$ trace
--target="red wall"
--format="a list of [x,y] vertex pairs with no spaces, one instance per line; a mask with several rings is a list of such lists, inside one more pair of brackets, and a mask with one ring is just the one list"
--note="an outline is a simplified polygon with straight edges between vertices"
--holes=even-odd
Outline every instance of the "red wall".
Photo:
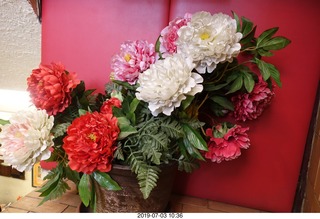
[[84,80],[89,88],[96,88],[102,92],[109,77],[111,56],[119,51],[120,44],[126,40],[146,39],[150,42],[155,42],[162,28],[166,26],[169,20],[177,16],[181,16],[186,12],[194,12],[200,10],[206,10],[212,12],[224,12],[230,14],[233,10],[240,16],[245,16],[258,25],[257,33],[269,28],[276,26],[280,27],[278,34],[284,35],[293,42],[285,49],[276,53],[275,57],[271,57],[270,61],[278,67],[283,85],[282,89],[277,89],[273,104],[267,109],[259,120],[247,123],[250,127],[251,148],[247,150],[236,160],[219,164],[209,163],[203,163],[201,168],[192,174],[179,173],[175,183],[174,192],[274,212],[290,212],[292,207],[300,170],[316,90],[320,77],[320,65],[318,60],[320,56],[320,43],[319,39],[320,31],[318,24],[320,20],[320,1],[314,0],[270,0],[266,1],[258,0],[196,0],[141,0],[137,1],[121,0],[43,0],[42,37],[42,62],[60,61],[66,65],[68,70],[77,72],[80,78]]

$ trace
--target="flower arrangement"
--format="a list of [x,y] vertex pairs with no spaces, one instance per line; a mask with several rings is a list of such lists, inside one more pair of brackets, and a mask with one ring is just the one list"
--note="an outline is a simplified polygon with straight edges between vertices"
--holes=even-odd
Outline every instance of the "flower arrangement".
[[110,82],[106,83],[105,93],[97,93],[93,90],[86,90],[84,82],[78,79],[76,73],[67,71],[61,63],[40,64],[39,68],[33,70],[27,81],[29,94],[35,107],[31,110],[19,112],[8,121],[1,120],[0,148],[4,161],[20,171],[30,170],[35,163],[41,160],[55,161],[57,165],[45,178],[47,182],[40,190],[43,202],[59,197],[69,188],[66,179],[73,181],[77,185],[81,199],[85,205],[95,206],[95,195],[92,180],[96,180],[102,186],[112,190],[120,190],[121,186],[107,174],[115,163],[128,165],[137,177],[143,197],[147,199],[157,183],[161,165],[176,161],[179,170],[189,172],[198,168],[200,162],[210,161],[218,163],[233,160],[241,155],[241,150],[250,148],[249,128],[238,124],[250,120],[257,119],[271,102],[276,85],[281,87],[280,74],[275,66],[263,60],[263,57],[273,56],[273,51],[285,48],[291,41],[281,36],[274,36],[278,29],[277,27],[266,30],[256,37],[256,26],[248,19],[232,12],[233,17],[222,13],[213,14],[203,11],[192,14],[188,13],[171,21],[161,32],[155,44],[149,43],[145,40],[127,41],[120,45],[120,52],[112,57]]

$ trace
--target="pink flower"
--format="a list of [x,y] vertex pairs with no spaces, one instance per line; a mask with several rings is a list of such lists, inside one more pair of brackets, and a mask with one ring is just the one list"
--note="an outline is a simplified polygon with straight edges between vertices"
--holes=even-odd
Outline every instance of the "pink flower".
[[114,72],[114,79],[122,81],[127,82],[132,85],[135,84],[139,76],[139,74],[149,68],[149,66],[155,62],[155,56],[154,45],[149,43],[144,40],[138,40],[136,41],[127,41],[122,44],[120,48],[120,53],[112,57],[111,63],[111,67]]
[[74,120],[67,130],[67,135],[63,140],[63,148],[67,153],[69,161],[69,165],[72,170],[89,174],[97,170],[104,172],[109,172],[112,166],[113,154],[116,148],[116,141],[120,132],[120,130],[117,124],[118,120],[111,114],[103,114],[96,112],[88,113],[79,117]]
[[246,132],[250,128],[243,128],[239,125],[235,125],[231,127],[225,123],[216,126],[212,128],[208,128],[206,131],[206,135],[211,138],[208,143],[208,150],[205,154],[205,158],[209,159],[213,162],[219,163],[223,161],[227,161],[235,159],[241,155],[241,149],[247,149],[250,145],[250,141]]
[[117,98],[113,97],[103,103],[102,107],[101,105],[100,113],[107,114],[112,114],[112,106],[116,106],[115,107],[121,108],[121,101]]
[[240,94],[231,98],[232,101],[234,105],[234,110],[231,114],[233,115],[236,120],[245,122],[247,119],[251,120],[255,119],[260,116],[266,107],[268,106],[272,99],[274,95],[273,91],[269,89],[268,85],[260,76],[258,84],[257,82],[252,92],[248,93]]
[[61,112],[69,106],[71,102],[71,92],[80,82],[76,77],[76,73],[69,73],[62,64],[53,63],[50,65],[40,65],[38,69],[34,69],[29,77],[27,78],[28,90],[33,103],[37,108],[44,109],[50,115],[55,115],[59,112]]
[[177,31],[183,26],[187,25],[187,24],[191,19],[192,14],[186,13],[184,17],[185,18],[182,18],[178,17],[171,21],[170,21],[169,25],[162,30],[160,36],[161,34],[160,41],[160,52],[162,53],[162,57],[164,58],[171,54],[175,53],[177,50],[176,41],[178,37]]
[[10,119],[10,123],[2,126],[0,126],[0,153],[3,157],[2,158],[6,164],[10,165],[22,172],[26,170],[31,170],[34,164],[42,160],[48,159],[51,154],[50,148],[54,145],[53,136],[50,132],[54,124],[54,117],[47,114],[45,110],[32,109],[31,110],[17,111]]

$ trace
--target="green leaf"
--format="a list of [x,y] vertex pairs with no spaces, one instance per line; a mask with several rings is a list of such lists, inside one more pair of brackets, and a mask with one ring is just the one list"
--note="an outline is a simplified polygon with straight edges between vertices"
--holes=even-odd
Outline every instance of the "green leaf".
[[205,161],[205,160],[201,154],[192,144],[187,138],[184,138],[183,140],[183,144],[182,144],[185,148],[188,153],[189,154],[194,158],[195,158],[199,160]]
[[279,87],[282,87],[282,84],[280,78],[280,74],[276,67],[274,65],[270,64],[269,63],[269,68],[270,74],[273,79]]
[[11,123],[8,121],[10,120],[6,120],[0,119],[0,125],[3,125]]
[[85,115],[88,111],[83,109],[79,109],[78,112],[79,112],[79,116]]
[[242,31],[243,36],[245,36],[251,32],[253,27],[253,23],[248,19],[244,17],[241,18],[242,22],[242,28],[241,33]]
[[285,48],[291,41],[284,37],[278,36],[280,37],[275,37],[273,38],[261,45],[259,46],[261,47],[265,50],[279,50]]
[[90,176],[87,174],[83,174],[80,181],[79,186],[78,184],[79,195],[81,199],[81,200],[86,207],[89,205],[91,198],[91,194],[92,186],[90,180]]
[[273,56],[273,53],[262,48],[258,48],[257,51],[259,55],[268,57]]
[[268,63],[265,62],[261,60],[256,58],[255,60],[254,58],[254,61],[257,65],[261,73],[264,80],[264,81],[268,80],[271,74],[270,75],[269,67]]
[[160,41],[161,35],[159,35],[159,37],[157,39],[155,46],[155,51],[159,54],[159,58],[162,59],[162,55],[160,51],[160,43],[161,45]]
[[130,112],[132,112],[132,113],[136,111],[138,105],[139,105],[140,102],[141,101],[136,98],[134,98],[130,104]]
[[226,109],[233,111],[234,109],[234,107],[231,101],[229,101],[226,97],[220,96],[214,96],[210,97],[211,101],[212,99],[213,101]]
[[187,95],[185,100],[182,101],[181,104],[182,109],[185,110],[189,105],[190,107],[190,105],[194,99],[194,96],[191,96]]
[[245,36],[243,36],[241,40],[240,41],[240,42],[243,46],[241,46],[241,49],[243,49],[244,45],[246,47],[252,46],[251,45],[255,35],[256,30],[256,26]]
[[132,125],[131,127],[130,121],[125,117],[120,117],[116,118],[118,119],[118,125],[121,131],[118,137],[118,140],[121,140],[132,134],[136,133],[137,131]]
[[200,150],[204,150],[206,151],[208,150],[206,142],[202,137],[199,132],[198,132],[192,128],[192,127],[187,124],[182,124],[183,129],[185,133],[186,137],[190,142],[193,146],[194,147]]
[[228,81],[227,83],[219,84],[208,84],[204,85],[204,90],[207,91],[215,91],[220,89],[228,85],[229,83]]
[[236,20],[237,28],[237,32],[240,32],[241,28],[241,26],[239,18],[237,14],[233,11],[232,10],[232,14],[235,20]]
[[252,75],[250,73],[246,72],[241,72],[243,73],[244,85],[246,89],[249,93],[251,93],[254,87],[255,83],[255,82]]
[[243,78],[241,77],[237,77],[232,84],[231,83],[230,89],[226,94],[234,93],[235,92],[241,89],[243,85]]
[[266,30],[260,34],[258,38],[257,39],[257,47],[260,47],[260,44],[262,44],[269,40],[278,30],[279,28],[277,27],[276,27]]
[[[58,173],[54,173],[51,175],[48,176],[54,176],[54,177],[47,181],[41,188],[37,190],[37,192],[41,192],[40,196],[42,196],[40,197],[46,196],[55,188],[58,183],[58,182],[60,179],[60,174]],[[44,179],[46,179],[45,177]]]
[[99,184],[100,185],[108,190],[117,191],[122,189],[118,184],[118,183],[111,178],[109,174],[97,171],[96,171],[94,172],[93,173],[93,177]]
[[276,82],[279,87],[283,86],[282,85],[280,78],[280,74],[278,70],[277,70],[275,66],[269,63],[264,62],[263,60],[256,59],[254,60],[258,67],[259,68],[264,80],[267,81],[270,77],[271,76],[275,82]]
[[80,180],[80,177],[79,172],[72,170],[71,170],[69,166],[66,166],[64,169],[66,176],[66,177],[75,183],[78,184]]
[[66,182],[62,180],[60,180],[56,185],[50,192],[50,193],[45,196],[39,204],[38,206],[42,205],[45,202],[49,200],[57,199],[57,198],[62,196],[66,191],[66,190],[70,190],[70,188]]

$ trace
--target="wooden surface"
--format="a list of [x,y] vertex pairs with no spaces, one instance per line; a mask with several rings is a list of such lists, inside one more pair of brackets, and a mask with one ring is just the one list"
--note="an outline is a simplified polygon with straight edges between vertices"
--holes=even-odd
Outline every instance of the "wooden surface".
[[[66,193],[59,199],[49,201],[40,206],[39,205],[42,199],[39,195],[39,193],[34,191],[23,197],[19,200],[5,208],[2,213],[75,213],[79,211],[78,207],[81,203],[80,199],[76,191],[74,184],[70,183],[72,189]],[[257,213],[262,211],[218,202],[202,199],[191,197],[177,195],[173,194],[171,199],[170,206],[170,212],[197,213]]]

